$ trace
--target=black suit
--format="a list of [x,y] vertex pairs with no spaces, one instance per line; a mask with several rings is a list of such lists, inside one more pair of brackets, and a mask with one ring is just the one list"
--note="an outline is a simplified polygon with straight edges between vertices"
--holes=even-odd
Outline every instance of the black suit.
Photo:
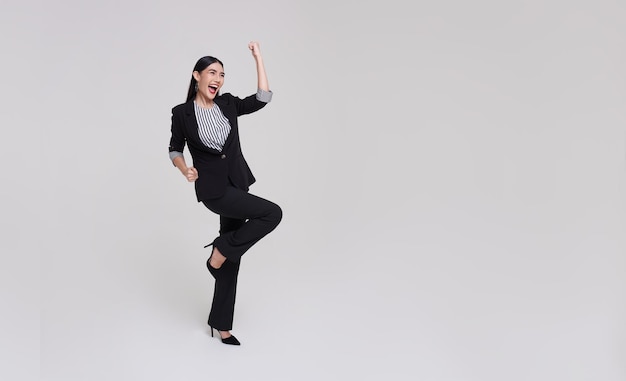
[[264,107],[266,103],[258,100],[255,95],[241,99],[228,93],[217,97],[213,100],[230,123],[231,130],[221,151],[205,146],[200,139],[193,101],[176,106],[172,110],[172,133],[169,151],[183,152],[186,143],[189,148],[198,176],[195,185],[197,200],[202,202],[206,207],[220,216],[220,234],[212,243],[228,259],[220,269],[214,269],[206,262],[216,281],[212,306],[208,324],[219,330],[228,330],[232,329],[237,279],[241,256],[260,239],[276,228],[282,218],[282,211],[279,206],[269,201],[248,193],[249,186],[254,183],[255,179],[242,154],[239,138],[237,117],[257,111]]

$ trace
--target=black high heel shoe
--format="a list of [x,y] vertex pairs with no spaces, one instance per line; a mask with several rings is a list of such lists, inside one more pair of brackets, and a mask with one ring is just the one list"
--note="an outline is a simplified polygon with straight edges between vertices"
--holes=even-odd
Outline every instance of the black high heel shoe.
[[211,258],[210,256],[206,263],[208,269],[212,276],[217,279],[217,273],[218,273],[220,269],[217,269],[212,266],[211,266],[210,262]]
[[224,264],[224,262],[220,268],[216,268],[212,266],[211,266],[210,262],[215,248],[214,243],[210,243],[203,247],[206,248],[210,246],[213,246],[213,248],[209,257],[207,261],[207,267],[209,271],[214,277],[216,276],[216,272],[220,270]]
[[[240,343],[235,336],[231,334],[232,335],[226,338],[221,338],[221,334],[220,336],[222,343],[230,345],[240,345]],[[214,337],[213,334],[213,327],[210,327],[211,331],[211,336]],[[219,330],[216,329],[218,332],[219,334]]]
[[[222,269],[223,265],[219,268],[217,268],[213,267],[210,263],[213,253],[213,249],[206,263],[208,269],[212,276],[213,276],[216,280],[220,270]],[[205,248],[213,245],[213,243],[211,243],[207,245],[206,244]]]

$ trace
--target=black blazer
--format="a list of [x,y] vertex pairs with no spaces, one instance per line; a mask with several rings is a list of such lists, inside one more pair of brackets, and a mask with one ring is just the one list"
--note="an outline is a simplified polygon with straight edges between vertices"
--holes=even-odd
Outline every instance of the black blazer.
[[242,99],[227,93],[215,98],[215,102],[229,122],[231,130],[221,152],[215,149],[205,146],[200,139],[198,132],[198,126],[195,114],[193,100],[179,105],[172,109],[172,117],[171,136],[169,151],[183,152],[186,143],[193,159],[193,166],[198,170],[198,178],[195,182],[195,188],[198,201],[221,197],[224,193],[226,188],[231,182],[237,188],[247,191],[256,180],[242,154],[238,131],[237,116],[252,113],[264,107],[266,103],[258,100],[255,94]]

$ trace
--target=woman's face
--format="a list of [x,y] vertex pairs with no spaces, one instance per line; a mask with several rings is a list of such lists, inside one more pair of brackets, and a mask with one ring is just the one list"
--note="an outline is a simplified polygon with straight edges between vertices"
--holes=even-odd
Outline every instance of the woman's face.
[[214,62],[201,72],[196,71],[192,72],[194,77],[198,83],[198,93],[203,97],[212,100],[216,97],[224,81],[224,73],[222,65],[218,62]]

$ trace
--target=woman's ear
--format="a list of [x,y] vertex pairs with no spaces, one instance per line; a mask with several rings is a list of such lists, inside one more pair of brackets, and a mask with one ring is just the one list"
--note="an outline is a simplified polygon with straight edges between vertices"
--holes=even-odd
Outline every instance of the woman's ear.
[[194,71],[192,74],[194,78],[198,83],[200,79],[200,73],[198,71]]

